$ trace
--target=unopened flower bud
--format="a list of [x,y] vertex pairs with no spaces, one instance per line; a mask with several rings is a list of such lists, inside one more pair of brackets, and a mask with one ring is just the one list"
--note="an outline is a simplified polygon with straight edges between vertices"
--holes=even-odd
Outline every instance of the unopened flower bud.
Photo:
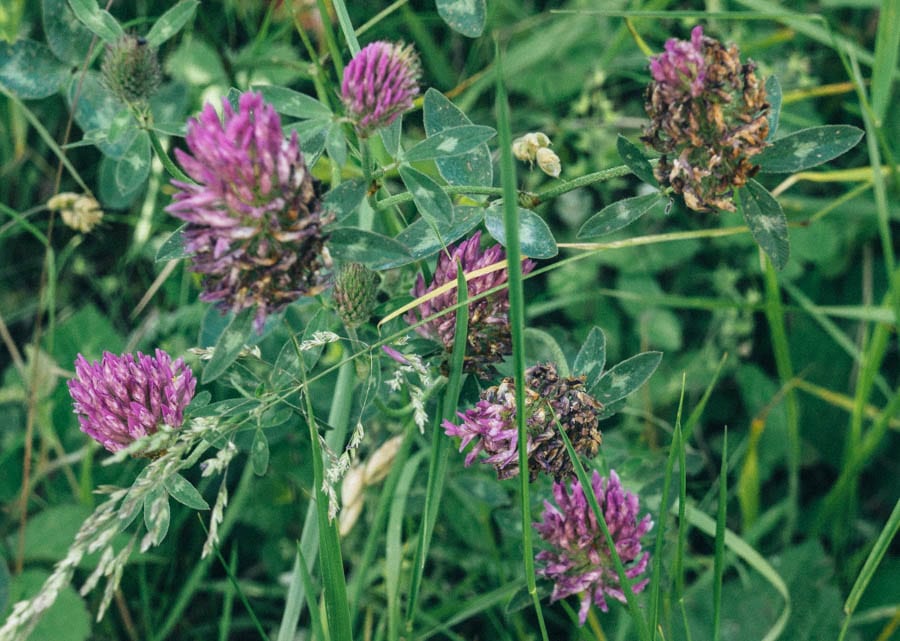
[[345,324],[350,327],[356,327],[364,323],[370,317],[376,301],[377,282],[378,274],[359,263],[350,263],[343,266],[336,277],[333,296],[338,313]]
[[147,101],[158,88],[161,80],[161,72],[156,48],[149,45],[146,39],[130,35],[124,35],[107,48],[101,68],[104,80],[109,89],[122,101],[130,104]]
[[537,163],[540,169],[546,174],[555,178],[558,178],[561,172],[561,166],[559,157],[553,151],[545,147],[537,150],[536,157]]

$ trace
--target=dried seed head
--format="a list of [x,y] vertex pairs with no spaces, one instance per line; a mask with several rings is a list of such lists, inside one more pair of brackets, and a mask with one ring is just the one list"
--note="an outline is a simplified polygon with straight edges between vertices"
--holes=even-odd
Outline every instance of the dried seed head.
[[47,204],[49,209],[59,211],[64,224],[77,231],[88,233],[102,221],[103,212],[95,198],[89,195],[81,195],[70,192],[63,192],[52,197]]

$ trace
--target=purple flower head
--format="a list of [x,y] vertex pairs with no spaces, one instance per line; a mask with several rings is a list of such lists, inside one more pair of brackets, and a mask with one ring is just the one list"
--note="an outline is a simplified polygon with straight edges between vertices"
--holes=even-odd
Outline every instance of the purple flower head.
[[[576,452],[592,457],[596,455],[602,440],[598,421],[603,405],[584,391],[585,377],[560,378],[555,365],[547,363],[530,367],[525,373],[525,402],[529,480],[534,480],[541,471],[550,474],[558,480],[573,475],[573,467],[558,429],[557,423],[565,430]],[[471,465],[482,451],[488,455],[481,462],[495,466],[499,480],[506,479],[519,474],[518,435],[516,423],[515,384],[513,378],[504,378],[500,384],[484,391],[475,407],[457,415],[463,421],[458,425],[446,420],[442,425],[447,435],[461,437],[460,452],[474,441],[474,445],[466,456],[465,465]]]
[[650,67],[651,74],[657,83],[669,85],[676,90],[685,91],[694,97],[700,96],[704,88],[706,77],[706,62],[704,58],[704,46],[703,27],[698,25],[692,30],[690,42],[670,38],[665,44],[665,52],[655,57],[651,58]]
[[[604,612],[608,611],[606,596],[610,596],[624,603],[625,599],[605,537],[590,506],[580,482],[573,480],[570,494],[565,483],[554,483],[553,492],[557,507],[546,500],[541,522],[533,524],[541,537],[553,547],[536,554],[536,560],[543,565],[537,573],[555,582],[551,603],[573,594],[581,593],[580,624],[584,624],[592,601]],[[650,553],[642,552],[641,537],[649,531],[653,524],[649,515],[638,521],[638,497],[632,493],[625,492],[615,471],[611,471],[609,479],[602,479],[598,472],[594,470],[591,482],[592,489],[629,579],[634,580],[646,571]],[[631,584],[633,592],[642,591],[650,579],[644,578]]]
[[76,377],[68,381],[69,390],[74,402],[74,411],[78,414],[81,430],[93,438],[111,452],[116,452],[141,437],[155,433],[162,424],[176,429],[183,424],[183,411],[193,398],[196,382],[191,370],[180,358],[173,362],[167,352],[157,349],[154,356],[138,353],[136,358],[130,354],[118,356],[105,351],[101,360],[90,363],[79,353],[75,363]]
[[[466,371],[485,375],[491,371],[491,363],[500,361],[504,355],[511,353],[511,344],[508,311],[508,291],[504,289],[469,304],[467,342]],[[466,274],[505,260],[505,252],[498,243],[484,250],[480,248],[481,231],[470,238],[450,247],[439,255],[432,282],[428,286],[420,273],[411,293],[415,298],[419,298],[449,283],[457,283],[457,263]],[[415,328],[420,335],[441,342],[448,353],[452,351],[455,333],[455,310],[445,313]],[[457,291],[454,287],[422,303],[405,316],[408,323],[414,324],[430,316],[448,309],[457,303]],[[509,272],[504,267],[467,281],[467,290],[469,299],[507,282]],[[523,274],[529,272],[536,266],[532,260],[525,260],[522,265]]]
[[255,329],[260,333],[267,317],[302,296],[312,293],[318,285],[323,241],[321,207],[295,132],[286,141],[278,116],[271,105],[266,104],[260,94],[246,93],[240,97],[238,111],[234,110],[227,100],[223,100],[224,121],[220,119],[211,104],[207,104],[198,119],[189,120],[186,141],[190,153],[176,149],[178,161],[195,183],[171,181],[178,190],[166,211],[188,223],[183,234],[186,251],[193,254],[193,270],[203,275],[201,300],[215,303],[224,311],[238,312],[246,308],[256,308]]
[[384,41],[376,41],[366,46],[355,55],[345,68],[341,90],[342,100],[360,136],[366,137],[377,129],[390,125],[398,116],[412,108],[414,99],[419,93],[420,62],[412,47]]

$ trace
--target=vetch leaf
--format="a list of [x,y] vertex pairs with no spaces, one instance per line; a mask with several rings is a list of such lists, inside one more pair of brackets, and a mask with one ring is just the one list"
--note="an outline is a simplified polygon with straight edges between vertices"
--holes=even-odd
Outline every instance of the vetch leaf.
[[127,150],[117,161],[114,175],[117,187],[123,193],[128,193],[146,181],[150,173],[151,155],[151,148],[149,136],[146,131],[140,131]]
[[497,132],[490,127],[475,125],[463,125],[445,129],[428,137],[414,146],[405,153],[405,160],[410,162],[462,155],[474,149],[494,136]]
[[601,329],[595,326],[591,330],[587,338],[576,356],[573,369],[573,373],[577,376],[584,375],[586,379],[585,385],[587,389],[592,389],[600,380],[606,360],[606,342],[605,335]]
[[96,0],[69,0],[69,4],[76,16],[90,31],[98,36],[107,44],[112,44],[125,33],[121,26],[109,12],[98,7]]
[[804,170],[827,162],[847,152],[859,142],[864,134],[863,130],[849,125],[828,125],[801,130],[771,142],[771,146],[752,158],[753,162],[759,164],[763,173],[791,173]]
[[249,458],[254,472],[257,476],[263,476],[267,470],[269,459],[269,448],[267,438],[263,429],[257,429],[251,446]]
[[741,212],[750,229],[751,233],[758,244],[769,257],[776,269],[780,270],[787,264],[790,249],[786,216],[777,200],[758,182],[752,180],[738,192]]
[[484,29],[486,20],[486,0],[436,0],[437,9],[440,16],[452,29],[465,36],[475,38],[481,35]]
[[57,58],[73,66],[82,63],[87,55],[93,35],[77,18],[69,6],[67,0],[42,0],[42,14],[44,31],[47,39],[47,43]]
[[427,175],[408,165],[401,165],[399,171],[402,181],[411,194],[419,213],[433,224],[437,225],[440,222],[446,223],[451,221],[453,216],[453,206],[449,197],[443,190],[440,185]]
[[659,185],[653,173],[652,167],[647,159],[639,148],[633,143],[620,134],[617,139],[617,150],[621,158],[628,168],[642,181],[653,186],[658,187]]
[[[550,228],[540,216],[529,210],[518,207],[519,230],[521,254],[528,257],[542,259],[550,258],[558,255],[558,247]],[[485,215],[485,226],[490,235],[502,245],[506,244],[502,202],[496,201],[487,208]]]
[[644,384],[657,368],[661,361],[662,353],[653,351],[641,353],[621,362],[600,377],[595,386],[591,391],[598,400],[607,406],[630,395]]
[[182,29],[193,16],[199,3],[199,0],[182,0],[165,12],[154,24],[151,28],[146,37],[147,42],[150,46],[157,47],[172,37]]
[[339,260],[349,262],[353,261],[362,263],[373,269],[383,269],[385,265],[393,264],[399,261],[409,262],[411,258],[406,248],[394,239],[377,233],[355,228],[344,227],[332,230],[328,246],[333,256]]
[[209,509],[209,506],[198,490],[180,474],[174,473],[167,477],[164,482],[164,486],[171,497],[189,508],[200,511]]
[[770,105],[770,111],[768,116],[769,126],[769,132],[766,140],[772,140],[778,128],[780,119],[780,114],[782,106],[782,89],[776,76],[770,76],[766,81],[765,85],[766,93],[766,99]]
[[365,197],[368,187],[366,181],[361,178],[346,180],[327,193],[323,199],[323,212],[335,214],[335,220],[339,222],[353,214]]
[[[435,160],[439,173],[450,185],[466,185],[489,186],[493,184],[493,164],[489,146],[484,142],[471,151],[460,156],[440,157]],[[425,94],[423,104],[424,123],[426,135],[430,137],[448,129],[472,124],[471,120],[454,104],[439,91],[429,87]]]
[[0,83],[21,99],[29,100],[46,98],[57,92],[69,77],[68,68],[57,59],[50,48],[43,44],[32,40],[22,39],[12,44],[0,41]]
[[201,384],[206,384],[216,379],[236,360],[245,344],[249,343],[252,330],[254,309],[248,308],[235,315],[218,338],[211,359],[203,369]]
[[622,229],[645,214],[652,209],[664,205],[666,199],[661,193],[653,193],[617,201],[609,205],[587,220],[578,231],[577,238],[581,240],[595,238]]
[[261,93],[266,101],[272,104],[276,111],[280,114],[301,119],[326,120],[331,120],[333,115],[329,107],[314,98],[302,93],[282,87],[271,85],[253,86],[252,89]]
[[460,206],[454,208],[454,218],[449,223],[441,222],[434,226],[430,225],[427,220],[419,218],[397,235],[395,239],[407,248],[412,259],[418,260],[433,254],[462,237],[480,223],[484,216],[483,209],[479,207],[468,207]]

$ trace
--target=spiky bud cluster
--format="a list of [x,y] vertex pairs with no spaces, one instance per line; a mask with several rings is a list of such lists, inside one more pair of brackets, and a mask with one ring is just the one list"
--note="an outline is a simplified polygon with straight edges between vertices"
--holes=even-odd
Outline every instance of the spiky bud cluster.
[[[603,438],[599,426],[599,415],[604,405],[585,391],[585,377],[560,377],[555,364],[545,363],[526,369],[525,402],[529,477],[533,482],[540,472],[548,473],[558,480],[572,476],[574,469],[557,426],[565,431],[576,452],[592,458],[596,455]],[[501,383],[484,391],[476,407],[458,415],[463,421],[460,425],[444,420],[443,427],[448,435],[462,437],[460,452],[473,441],[477,441],[465,460],[466,465],[470,465],[482,450],[489,456],[482,461],[494,466],[500,480],[516,476],[519,472],[516,418],[515,387],[514,378],[504,378]]]
[[371,315],[376,302],[378,274],[360,263],[348,263],[341,267],[335,279],[333,295],[333,300],[338,313],[345,325],[355,328],[367,321]]
[[122,101],[131,104],[147,101],[157,90],[161,81],[161,71],[157,56],[157,50],[149,44],[146,39],[132,35],[124,35],[107,47],[101,67],[104,80],[109,89]]
[[767,116],[769,109],[764,86],[757,79],[754,62],[741,63],[739,49],[733,44],[727,48],[715,39],[704,36],[702,26],[693,28],[690,41],[668,40],[663,53],[651,60],[650,67],[653,80],[648,87],[646,109],[651,121],[641,140],[662,155],[653,172],[660,183],[683,195],[686,205],[695,211],[734,210],[733,191],[745,184],[760,168],[749,160],[765,148],[769,128]]

